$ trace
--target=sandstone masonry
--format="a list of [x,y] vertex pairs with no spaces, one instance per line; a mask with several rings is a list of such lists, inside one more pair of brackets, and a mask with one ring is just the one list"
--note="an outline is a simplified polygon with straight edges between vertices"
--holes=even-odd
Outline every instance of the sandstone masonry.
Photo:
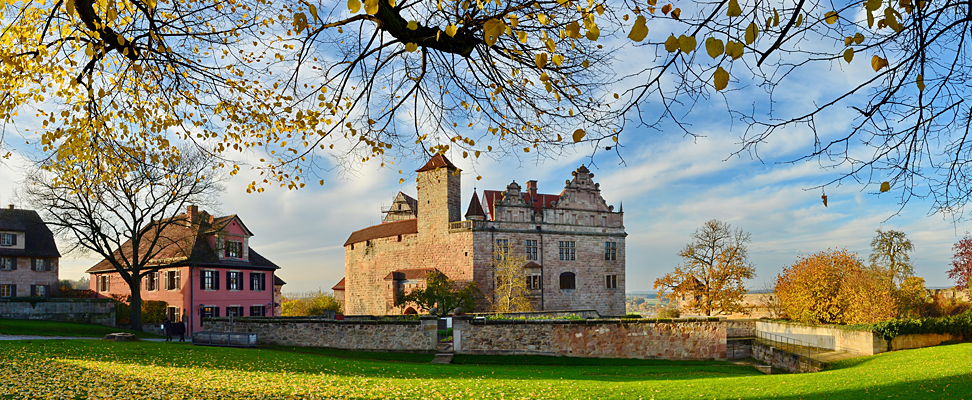
[[[559,195],[537,193],[537,181],[529,181],[525,191],[514,181],[503,191],[484,191],[481,198],[474,192],[463,221],[461,214],[460,171],[442,155],[436,155],[418,171],[417,199],[398,192],[388,210],[383,223],[354,232],[345,243],[345,279],[334,288],[336,298],[344,298],[344,313],[377,315],[413,313],[419,310],[394,307],[395,298],[408,291],[424,287],[425,274],[434,269],[459,282],[475,282],[487,299],[493,296],[496,278],[493,268],[496,246],[526,257],[527,263],[523,269],[523,279],[531,283],[530,299],[535,310],[595,310],[603,316],[623,315],[625,282],[625,234],[622,210],[615,211],[601,196],[599,184],[593,182],[593,174],[584,166],[578,167]],[[484,301],[476,309],[484,312]]]

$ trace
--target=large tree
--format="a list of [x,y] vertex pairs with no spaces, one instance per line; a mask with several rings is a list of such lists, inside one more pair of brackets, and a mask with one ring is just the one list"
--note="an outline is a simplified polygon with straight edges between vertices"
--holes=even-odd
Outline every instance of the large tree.
[[165,163],[146,163],[138,156],[112,155],[105,160],[128,159],[125,168],[117,168],[113,165],[82,162],[49,162],[42,164],[27,176],[24,192],[26,199],[42,216],[45,221],[72,251],[99,256],[108,261],[129,286],[132,329],[141,330],[141,283],[143,277],[158,270],[160,265],[152,261],[163,249],[179,245],[188,255],[195,240],[184,235],[168,235],[174,225],[185,225],[187,221],[176,216],[185,210],[188,204],[213,204],[215,194],[222,190],[212,165],[206,157],[192,150],[180,152],[178,159]]
[[[0,115],[12,126],[35,126],[46,150],[85,161],[104,148],[122,144],[159,157],[173,157],[171,141],[191,141],[218,157],[234,172],[248,160],[234,151],[258,150],[251,164],[268,174],[250,186],[258,191],[271,183],[297,189],[319,169],[318,155],[383,162],[431,151],[445,151],[473,157],[489,151],[534,156],[557,156],[562,146],[578,141],[608,142],[583,151],[619,150],[627,137],[642,138],[623,134],[633,128],[674,128],[693,135],[691,107],[713,98],[724,102],[741,138],[739,150],[758,156],[761,145],[783,130],[801,135],[812,147],[793,160],[812,160],[840,170],[834,180],[855,179],[879,192],[893,191],[905,203],[914,195],[930,197],[936,210],[959,211],[972,195],[968,130],[972,107],[968,103],[970,70],[964,38],[970,27],[967,4],[958,0],[833,2],[798,0],[791,3],[729,0],[676,2],[580,1],[354,0],[333,2],[245,0],[61,0],[45,3],[31,2],[7,3],[0,46],[0,79],[6,91],[0,102]],[[851,125],[835,134],[817,128],[840,110],[853,110]],[[776,101],[794,93],[816,95],[784,110]],[[820,84],[816,73],[828,74],[830,85]]]
[[871,246],[872,251],[869,256],[869,260],[872,267],[886,271],[890,274],[893,283],[901,285],[908,277],[914,276],[914,267],[908,254],[914,250],[914,246],[904,232],[893,230],[876,229],[876,236],[872,239]]
[[845,324],[878,322],[892,318],[898,315],[897,300],[895,292],[889,282],[890,278],[886,272],[865,267],[863,261],[854,253],[843,249],[836,251],[826,251],[800,257],[793,265],[786,267],[777,277],[774,294],[779,298],[787,315],[797,321],[808,323]]
[[527,263],[525,255],[519,254],[513,254],[508,247],[502,247],[497,244],[494,248],[494,259],[493,268],[496,284],[494,291],[494,295],[491,299],[491,311],[497,313],[521,312],[534,311],[529,297],[530,293],[527,283],[527,277],[524,273],[524,267]]
[[955,280],[957,288],[966,290],[968,293],[970,290],[970,283],[972,283],[972,237],[966,235],[958,242],[953,245],[954,252],[951,264],[952,268],[947,271],[948,277]]
[[687,299],[686,307],[690,310],[707,315],[728,314],[742,310],[741,304],[742,298],[746,291],[744,280],[755,277],[755,269],[749,260],[746,245],[750,240],[750,235],[741,229],[732,229],[730,224],[715,220],[709,220],[691,235],[693,241],[678,253],[683,262],[676,267],[675,271],[655,280],[654,288],[659,290],[659,298],[670,290],[674,299],[683,298]]
[[407,293],[398,293],[395,298],[394,306],[403,308],[410,305],[415,305],[422,311],[442,317],[450,315],[456,311],[469,312],[473,310],[475,303],[480,296],[480,292],[474,282],[468,282],[464,284],[452,280],[443,273],[437,270],[430,270],[425,277],[425,287],[418,289],[414,289]]

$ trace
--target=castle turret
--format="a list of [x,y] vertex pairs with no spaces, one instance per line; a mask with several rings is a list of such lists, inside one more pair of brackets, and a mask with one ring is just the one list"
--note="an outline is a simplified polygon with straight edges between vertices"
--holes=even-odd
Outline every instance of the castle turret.
[[449,223],[461,220],[460,177],[460,170],[456,167],[442,154],[436,154],[421,168],[417,170],[418,230],[420,236],[446,234],[448,233]]

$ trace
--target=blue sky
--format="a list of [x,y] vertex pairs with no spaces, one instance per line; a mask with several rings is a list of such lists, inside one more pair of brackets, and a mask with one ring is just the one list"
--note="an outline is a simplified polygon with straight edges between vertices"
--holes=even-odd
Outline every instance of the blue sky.
[[[925,278],[928,286],[952,286],[945,274],[951,257],[951,246],[972,228],[972,223],[952,220],[950,215],[932,214],[928,202],[916,198],[900,210],[897,187],[879,196],[876,185],[850,180],[826,188],[830,207],[823,207],[819,186],[844,174],[842,167],[824,168],[816,161],[789,163],[812,149],[814,135],[801,126],[778,131],[754,153],[731,156],[747,126],[729,116],[726,109],[747,110],[764,117],[771,108],[765,89],[748,81],[747,71],[740,65],[728,69],[734,78],[725,92],[712,94],[690,107],[676,108],[676,113],[699,137],[687,137],[669,121],[654,129],[630,126],[621,137],[623,163],[614,152],[599,151],[591,166],[591,147],[583,143],[555,159],[536,159],[536,153],[502,156],[498,160],[482,158],[475,166],[457,154],[447,154],[463,170],[462,199],[467,202],[474,188],[501,190],[514,179],[521,183],[535,178],[542,193],[559,193],[573,170],[583,162],[591,167],[609,205],[624,205],[627,236],[626,288],[629,292],[651,290],[653,281],[678,265],[677,252],[688,243],[690,234],[709,219],[718,219],[751,233],[750,257],[758,276],[747,285],[755,290],[770,286],[777,274],[799,256],[832,248],[848,248],[866,259],[875,228],[902,230],[914,241],[916,273]],[[273,187],[263,193],[246,194],[245,187],[256,176],[246,171],[229,181],[217,214],[238,214],[254,233],[251,246],[282,267],[278,274],[288,282],[285,291],[329,290],[344,274],[342,245],[352,231],[381,222],[380,206],[390,204],[398,190],[415,195],[413,174],[400,186],[397,170],[414,171],[424,162],[415,158],[382,168],[375,163],[359,165],[350,171],[339,167],[319,172],[326,185],[311,185],[297,192]],[[849,65],[840,61],[815,63],[789,76],[772,96],[773,118],[794,115],[828,99],[855,82],[874,75],[863,53]],[[815,121],[818,136],[824,141],[847,132],[855,113],[843,104],[823,114]],[[9,203],[20,176],[21,158],[17,155],[0,165],[0,205]],[[614,67],[620,77],[644,68],[646,50],[628,44],[618,51]],[[77,279],[98,260],[68,255],[61,262],[61,278]],[[673,30],[662,21],[652,26],[648,41],[662,41]],[[662,108],[651,99],[642,105],[648,120]],[[800,45],[838,51],[841,45],[805,41]],[[4,147],[21,139],[8,132]],[[699,62],[710,62],[703,52],[698,53]],[[857,146],[853,154],[866,157]],[[850,102],[864,100],[859,96],[851,96]],[[629,78],[619,86],[633,83]]]

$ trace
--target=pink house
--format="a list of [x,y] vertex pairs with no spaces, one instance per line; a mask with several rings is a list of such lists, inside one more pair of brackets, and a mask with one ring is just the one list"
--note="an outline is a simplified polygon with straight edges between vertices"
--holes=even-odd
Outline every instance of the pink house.
[[[217,218],[204,211],[200,212],[196,206],[189,206],[186,213],[176,216],[178,223],[170,225],[160,234],[161,250],[151,257],[149,265],[157,270],[143,278],[140,297],[144,300],[162,300],[168,303],[167,314],[170,320],[185,322],[189,333],[202,330],[202,318],[221,316],[273,316],[278,308],[275,292],[279,293],[283,281],[273,275],[279,267],[249,247],[249,239],[253,234],[236,214]],[[90,275],[90,288],[101,297],[130,294],[128,286],[107,260],[103,260],[87,271]],[[130,249],[132,244],[127,243],[123,248]]]

